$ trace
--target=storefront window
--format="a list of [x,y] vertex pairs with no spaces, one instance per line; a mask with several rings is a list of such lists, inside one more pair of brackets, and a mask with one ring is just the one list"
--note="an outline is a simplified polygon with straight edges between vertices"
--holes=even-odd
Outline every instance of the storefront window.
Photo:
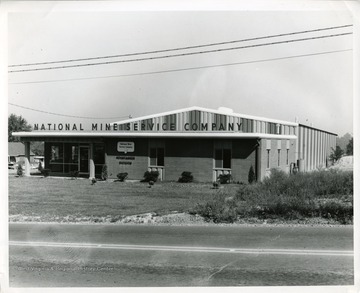
[[104,144],[100,144],[96,143],[98,144],[94,144],[94,163],[97,164],[101,164],[101,165],[105,164],[105,149]]
[[51,158],[50,163],[63,163],[63,144],[55,144],[51,145]]
[[64,153],[65,163],[77,164],[78,162],[78,155],[79,151],[78,144],[71,144],[65,143],[64,146]]
[[231,169],[231,149],[216,149],[215,152],[215,168],[222,168]]
[[164,148],[150,148],[150,156],[149,154],[150,160],[150,166],[164,166]]
[[215,168],[222,168],[222,151],[221,149],[217,149],[216,151],[215,149]]

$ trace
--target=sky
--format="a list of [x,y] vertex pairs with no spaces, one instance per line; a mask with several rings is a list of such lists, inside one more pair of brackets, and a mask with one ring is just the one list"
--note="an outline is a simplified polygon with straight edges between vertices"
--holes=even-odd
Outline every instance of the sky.
[[[86,126],[91,123],[106,123],[125,119],[130,115],[134,118],[194,106],[216,109],[222,107],[232,108],[235,113],[239,113],[288,121],[295,121],[342,135],[353,132],[353,34],[333,37],[177,57],[93,66],[8,73],[8,103],[43,111],[74,116],[105,118],[110,119],[91,119],[64,117],[42,113],[9,105],[8,112],[23,116],[31,125],[35,123],[82,123]],[[324,9],[309,11],[298,10],[282,11],[261,9],[249,11],[236,10],[226,11],[101,11],[60,11],[48,8],[41,11],[22,11],[8,14],[8,65],[108,56],[201,45],[348,25],[353,24],[351,13],[345,9],[332,9],[324,5]],[[352,32],[354,27],[342,28],[203,48],[136,56],[27,67],[9,67],[9,70],[26,69],[129,59],[252,45]]]

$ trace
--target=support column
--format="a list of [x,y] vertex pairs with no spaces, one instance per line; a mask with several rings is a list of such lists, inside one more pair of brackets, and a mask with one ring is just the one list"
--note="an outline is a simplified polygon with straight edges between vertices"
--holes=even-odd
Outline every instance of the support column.
[[29,143],[28,141],[24,143],[25,147],[25,156],[24,160],[25,164],[25,170],[24,175],[26,176],[30,176],[30,167],[31,169],[30,164],[30,141]]
[[90,143],[90,149],[89,166],[89,179],[91,179],[95,178],[95,172],[94,155],[94,144],[92,143]]

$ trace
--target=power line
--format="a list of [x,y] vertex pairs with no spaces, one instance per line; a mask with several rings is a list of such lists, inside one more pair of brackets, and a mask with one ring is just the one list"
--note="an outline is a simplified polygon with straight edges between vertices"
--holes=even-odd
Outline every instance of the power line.
[[36,109],[23,106],[11,103],[7,103],[10,105],[21,108],[33,111],[54,115],[65,117],[77,118],[88,119],[100,119],[104,120],[109,119],[118,119],[127,118],[131,118],[131,115],[127,116],[117,117],[108,117],[104,118],[96,117],[91,117],[77,116],[62,114],[45,111]]
[[265,36],[236,40],[221,42],[206,44],[198,45],[167,49],[148,51],[142,52],[130,53],[115,55],[94,57],[74,59],[44,62],[11,65],[7,67],[15,67],[26,66],[41,65],[72,62],[83,61],[96,60],[103,59],[125,57],[134,56],[147,54],[162,53],[166,52],[183,50],[199,48],[205,47],[222,45],[231,44],[242,42],[258,40],[279,37],[315,32],[350,27],[354,25],[350,24],[348,25],[336,26],[332,27],[322,28],[310,30],[300,31],[290,33],[286,33],[274,35]]
[[169,55],[165,55],[161,56],[140,58],[115,61],[102,62],[94,63],[81,64],[77,65],[71,65],[51,67],[32,69],[27,69],[8,71],[9,73],[22,72],[37,71],[58,69],[73,68],[83,67],[87,66],[104,65],[119,63],[123,63],[141,61],[149,60],[162,59],[174,57],[180,57],[192,55],[197,55],[201,54],[219,52],[228,51],[242,49],[258,47],[288,43],[298,42],[303,41],[319,39],[329,38],[347,35],[353,34],[351,32],[349,33],[344,33],[328,35],[298,39],[266,43],[236,47],[219,49],[203,51],[185,53]]
[[223,64],[211,65],[196,67],[185,68],[165,70],[148,72],[128,74],[118,75],[102,76],[94,77],[76,78],[68,79],[48,80],[38,81],[18,82],[8,83],[11,84],[31,84],[42,83],[61,82],[65,82],[77,80],[83,80],[100,79],[122,77],[139,76],[143,75],[160,74],[165,73],[186,71],[203,69],[220,67],[240,65],[247,64],[265,62],[273,61],[290,59],[311,56],[323,55],[337,53],[341,52],[352,51],[352,49],[345,49],[343,50],[339,50],[314,53],[290,56],[275,58],[256,60],[240,62]]

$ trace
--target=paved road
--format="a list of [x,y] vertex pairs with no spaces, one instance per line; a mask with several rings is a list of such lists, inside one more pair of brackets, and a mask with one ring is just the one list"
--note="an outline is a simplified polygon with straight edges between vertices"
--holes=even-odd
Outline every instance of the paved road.
[[24,224],[10,224],[10,285],[14,287],[47,286],[99,286],[103,287],[110,286],[128,287],[135,286],[255,286],[278,285],[353,285],[353,227],[299,227],[251,226],[245,227],[189,226],[106,225]]

